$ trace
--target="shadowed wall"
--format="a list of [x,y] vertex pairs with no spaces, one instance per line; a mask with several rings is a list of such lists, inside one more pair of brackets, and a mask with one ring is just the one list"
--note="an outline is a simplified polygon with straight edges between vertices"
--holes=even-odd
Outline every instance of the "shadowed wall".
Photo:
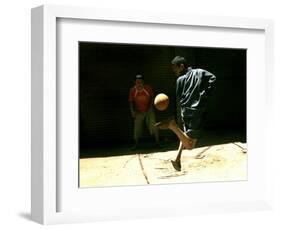
[[[185,56],[192,67],[205,69],[211,72],[217,76],[216,88],[210,101],[204,129],[214,130],[218,129],[227,131],[237,129],[246,130],[246,50],[203,48],[136,45],[92,43],[79,43],[79,85],[80,106],[79,110],[80,122],[80,148],[91,148],[103,146],[118,146],[133,143],[133,121],[131,117],[128,105],[128,97],[129,89],[133,86],[135,74],[141,73],[144,77],[145,83],[150,85],[154,88],[155,95],[161,92],[168,94],[171,99],[171,103],[168,110],[164,112],[156,111],[156,118],[159,120],[175,114],[176,107],[174,102],[175,92],[175,77],[170,68],[170,62],[174,56],[179,55]],[[174,138],[173,133],[169,131],[160,131],[161,138]],[[147,141],[153,140],[145,129],[143,140]]]

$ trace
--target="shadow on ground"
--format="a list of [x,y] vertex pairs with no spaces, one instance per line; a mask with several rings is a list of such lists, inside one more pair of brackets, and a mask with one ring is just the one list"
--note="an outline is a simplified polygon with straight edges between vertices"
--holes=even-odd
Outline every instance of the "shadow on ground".
[[21,212],[23,213],[18,213],[18,216],[26,220],[27,220],[31,221],[32,219],[31,218],[31,214],[29,213],[25,213]]
[[[176,150],[178,147],[179,142],[176,137],[172,139],[161,141],[161,147],[157,146],[151,142],[144,142],[140,144],[139,148],[135,150],[131,150],[132,145],[111,146],[95,148],[82,149],[80,152],[80,159],[84,158],[101,157],[105,157],[125,155],[144,154],[159,152],[163,152],[167,151]],[[223,144],[235,142],[239,142],[246,143],[246,131],[240,130],[203,130],[201,137],[197,143],[197,148],[207,146]]]

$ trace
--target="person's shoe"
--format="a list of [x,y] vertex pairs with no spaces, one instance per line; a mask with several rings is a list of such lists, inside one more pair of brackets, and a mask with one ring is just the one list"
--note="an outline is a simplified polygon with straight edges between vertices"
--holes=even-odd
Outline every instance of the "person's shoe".
[[169,125],[172,120],[175,118],[171,117],[169,118],[164,120],[160,122],[154,124],[154,126],[160,129],[169,129]]
[[171,162],[175,170],[180,171],[181,171],[181,163],[180,162],[171,160]]
[[136,144],[129,149],[133,151],[138,149],[138,145]]
[[163,145],[159,143],[155,143],[154,147],[160,149],[165,147]]

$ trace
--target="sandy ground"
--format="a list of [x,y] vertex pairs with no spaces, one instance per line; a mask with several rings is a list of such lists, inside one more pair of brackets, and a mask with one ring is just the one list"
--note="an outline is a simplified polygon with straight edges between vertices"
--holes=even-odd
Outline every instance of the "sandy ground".
[[136,153],[128,155],[111,156],[80,159],[80,187],[95,187],[131,185],[157,184],[180,183],[202,182],[219,181],[234,181],[247,180],[247,162],[246,143],[237,142],[225,144],[201,147],[193,149],[192,151],[184,150],[182,156],[182,167],[181,171],[176,171],[173,167],[170,161],[176,157],[177,152],[176,150],[147,153]]

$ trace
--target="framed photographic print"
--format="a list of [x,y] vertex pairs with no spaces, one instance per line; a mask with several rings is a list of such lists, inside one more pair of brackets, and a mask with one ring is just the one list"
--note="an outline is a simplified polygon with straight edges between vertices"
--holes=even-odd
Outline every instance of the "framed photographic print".
[[[134,218],[159,217],[197,213],[246,211],[270,209],[272,205],[272,176],[270,148],[270,134],[273,128],[271,117],[273,109],[273,37],[273,24],[271,20],[204,16],[163,14],[155,12],[133,12],[47,5],[32,9],[32,219],[43,224]],[[258,124],[259,133],[255,130]]]

